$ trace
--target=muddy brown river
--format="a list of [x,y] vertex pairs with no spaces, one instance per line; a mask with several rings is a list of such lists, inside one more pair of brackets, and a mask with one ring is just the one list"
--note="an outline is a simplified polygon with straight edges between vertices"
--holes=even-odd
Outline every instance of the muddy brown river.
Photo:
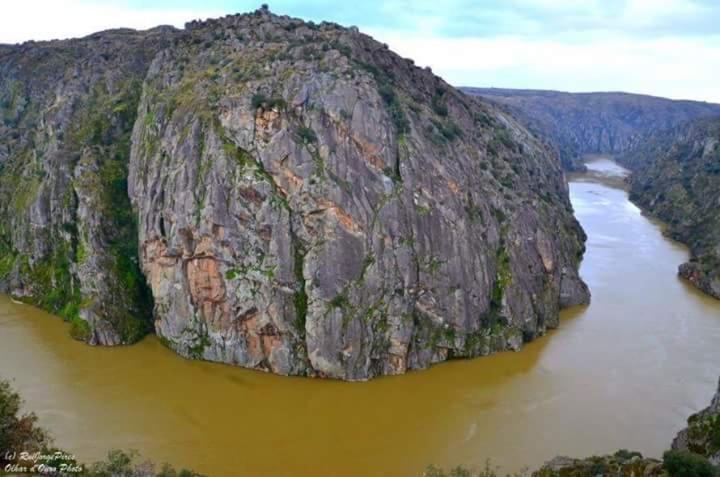
[[0,295],[0,377],[9,378],[61,446],[86,461],[102,458],[110,448],[134,448],[150,459],[191,467],[210,476],[253,475],[419,476],[427,465],[481,465],[487,457],[507,471],[536,466],[557,454],[583,456],[628,448],[658,457],[690,414],[708,404],[720,371],[720,302],[706,297],[675,276],[677,266],[687,258],[686,248],[662,236],[660,225],[642,215],[615,181],[602,179],[623,171],[609,159],[596,158],[590,164],[595,173],[570,178],[571,197],[577,216],[589,237],[581,273],[594,293],[590,307],[564,311],[559,329],[526,346],[521,352],[442,364],[428,370],[361,383],[353,383],[281,377],[210,363],[187,361],[164,348],[153,336],[126,348],[93,348],[70,339],[63,321],[27,305],[19,305]]

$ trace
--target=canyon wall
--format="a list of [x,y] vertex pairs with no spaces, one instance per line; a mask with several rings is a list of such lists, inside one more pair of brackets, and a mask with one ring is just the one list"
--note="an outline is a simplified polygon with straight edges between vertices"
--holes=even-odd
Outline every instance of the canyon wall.
[[630,199],[668,224],[667,231],[671,237],[688,245],[691,251],[691,259],[679,267],[679,273],[699,288],[712,296],[720,299],[720,200],[720,119],[703,119],[689,122],[672,129],[648,135],[634,148],[618,157],[619,161],[633,171],[630,182]]
[[635,147],[645,135],[670,128],[690,120],[708,116],[720,116],[720,105],[695,101],[682,101],[643,95],[615,92],[581,93],[569,93],[553,91],[488,88],[463,88],[467,93],[479,96],[503,106],[532,131],[547,141],[557,150],[566,169],[573,170],[584,168],[579,160],[585,154],[621,154]]
[[169,45],[173,29],[160,28],[142,33],[126,30],[99,33],[82,39],[39,43],[30,42],[0,50],[0,290],[32,302],[70,321],[73,336],[91,343],[112,345],[136,341],[150,329],[152,304],[137,262],[137,231],[126,190],[131,133],[146,71],[157,52]]
[[134,342],[152,326],[164,344],[186,357],[218,361],[277,373],[357,380],[423,368],[440,361],[518,348],[558,324],[560,308],[589,302],[589,292],[576,273],[586,239],[572,213],[562,169],[556,155],[498,107],[461,92],[353,28],[276,16],[263,9],[253,13],[187,24],[185,30],[112,31],[77,40],[22,45],[0,49],[3,124],[0,145],[0,287],[15,296],[53,311],[69,320],[75,337],[98,345]]

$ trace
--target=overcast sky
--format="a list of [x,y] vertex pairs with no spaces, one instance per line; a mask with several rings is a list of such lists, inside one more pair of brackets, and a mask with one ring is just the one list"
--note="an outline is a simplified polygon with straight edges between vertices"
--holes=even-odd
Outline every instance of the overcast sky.
[[[570,91],[625,91],[677,98],[720,102],[720,0],[402,0],[386,1],[364,0],[278,0],[267,2],[273,12],[318,21],[327,20],[358,27],[422,66],[429,65],[438,74],[454,85],[552,89]],[[0,43],[82,36],[100,30],[118,27],[147,28],[160,24],[171,24],[181,27],[185,21],[253,10],[263,2],[233,0],[4,0],[0,20]]]

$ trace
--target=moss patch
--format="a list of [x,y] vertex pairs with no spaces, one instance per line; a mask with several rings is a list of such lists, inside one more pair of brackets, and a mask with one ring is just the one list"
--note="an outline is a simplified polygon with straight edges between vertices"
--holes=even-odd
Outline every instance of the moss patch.
[[502,301],[506,289],[511,282],[512,278],[509,255],[504,247],[500,247],[497,253],[497,268],[496,277],[491,296],[491,308],[498,311],[502,305]]
[[84,320],[78,316],[73,316],[70,320],[70,334],[74,339],[82,341],[89,341],[92,336],[92,332],[90,326],[87,321]]

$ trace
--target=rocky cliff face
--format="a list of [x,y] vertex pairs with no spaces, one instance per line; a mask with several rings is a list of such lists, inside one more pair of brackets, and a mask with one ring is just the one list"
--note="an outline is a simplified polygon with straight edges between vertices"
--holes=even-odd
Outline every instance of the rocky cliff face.
[[568,171],[582,167],[578,160],[584,154],[592,153],[613,154],[623,153],[638,145],[643,137],[650,133],[671,128],[692,119],[708,116],[720,116],[720,105],[691,101],[676,101],[663,98],[623,93],[569,93],[550,91],[483,88],[462,88],[468,93],[480,96],[504,106],[533,132],[546,139],[559,153],[564,166]]
[[645,137],[638,147],[619,157],[619,161],[629,167],[633,172],[631,179],[631,199],[667,223],[669,234],[674,238],[689,245],[691,252],[691,260],[680,266],[679,273],[708,294],[720,299],[720,206],[720,119],[708,119],[690,122],[676,128]]
[[[142,94],[117,102],[118,90],[109,86],[97,101],[89,85],[79,98],[111,124],[91,127],[75,154],[58,154],[58,167],[36,177],[15,207],[3,209],[3,283],[13,294],[27,296],[44,306],[42,290],[33,277],[40,259],[61,247],[68,265],[52,268],[48,282],[69,289],[57,304],[77,303],[82,338],[105,344],[128,341],[104,330],[120,320],[111,311],[142,318],[141,279],[125,270],[135,270],[131,249],[138,243],[138,263],[153,295],[155,330],[165,344],[183,355],[280,373],[356,380],[422,368],[439,361],[514,349],[558,324],[559,308],[589,301],[589,292],[576,273],[585,237],[572,214],[562,170],[554,155],[511,118],[493,106],[463,94],[359,32],[326,23],[316,25],[262,11],[187,25],[185,31],[133,34],[152,44],[136,62],[102,70],[109,75],[137,71]],[[1,174],[9,198],[22,175],[53,162],[47,154],[38,154],[37,143],[28,142],[25,148],[11,148]],[[63,210],[42,191],[54,190],[59,176],[76,191]],[[32,231],[44,200],[52,201],[45,216],[58,231],[45,237]],[[28,126],[29,134],[58,137],[45,121]],[[109,242],[125,248],[94,259]],[[6,109],[38,99],[25,92]],[[43,105],[56,105],[59,92],[50,90]],[[113,61],[130,62],[133,55],[116,54]],[[133,215],[126,213],[125,178]],[[171,37],[168,47],[155,49],[164,35]],[[68,128],[87,117],[67,116]],[[98,84],[78,72],[77,81]],[[120,257],[127,258],[126,269],[117,265]],[[109,184],[103,167],[112,166]],[[20,130],[11,122],[7,135]]]
[[31,42],[0,50],[0,256],[0,289],[59,314],[70,321],[73,335],[94,344],[117,344],[135,341],[149,330],[151,306],[136,260],[137,233],[126,190],[131,132],[144,77],[150,62],[157,52],[168,44],[170,29],[161,28],[144,33],[124,30],[100,33],[83,39],[38,43]]

